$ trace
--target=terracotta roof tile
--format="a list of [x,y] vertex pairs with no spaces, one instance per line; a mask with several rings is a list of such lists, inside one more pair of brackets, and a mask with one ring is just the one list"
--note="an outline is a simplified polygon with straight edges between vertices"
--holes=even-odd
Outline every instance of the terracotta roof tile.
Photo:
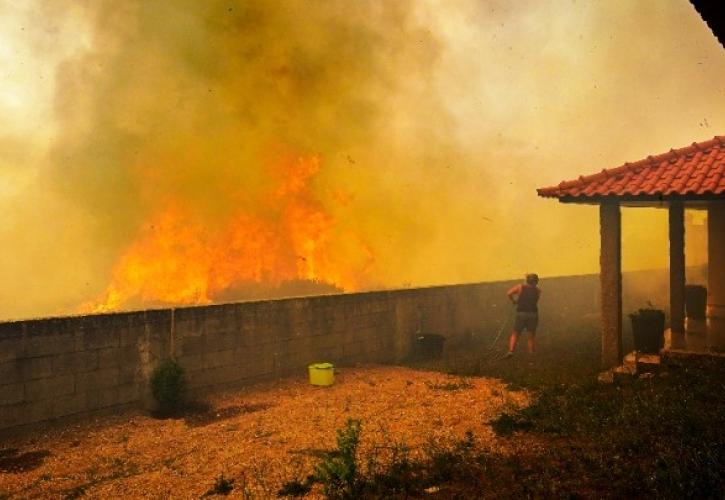
[[545,197],[550,197],[587,200],[591,198],[612,197],[692,196],[721,196],[725,199],[725,136],[717,136],[710,140],[677,149],[655,156],[651,156],[634,163],[627,163],[614,169],[604,169],[600,172],[568,181],[563,181],[555,186],[537,189],[538,195]]

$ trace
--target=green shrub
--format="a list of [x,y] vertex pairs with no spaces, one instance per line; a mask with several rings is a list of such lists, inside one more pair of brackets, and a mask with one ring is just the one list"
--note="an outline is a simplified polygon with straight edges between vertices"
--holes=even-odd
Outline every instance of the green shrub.
[[151,387],[153,396],[159,406],[159,411],[163,414],[170,414],[180,409],[184,402],[186,387],[186,378],[183,368],[176,362],[172,360],[166,360],[154,369],[151,379]]
[[361,421],[353,419],[348,419],[345,428],[337,431],[337,449],[329,453],[315,468],[315,478],[323,487],[324,494],[329,497],[336,498],[350,498],[355,496],[359,481],[358,465],[356,457],[361,431]]

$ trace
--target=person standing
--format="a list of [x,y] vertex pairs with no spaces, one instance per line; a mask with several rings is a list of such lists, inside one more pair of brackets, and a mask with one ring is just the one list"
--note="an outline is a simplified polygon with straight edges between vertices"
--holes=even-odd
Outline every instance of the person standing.
[[539,278],[537,274],[531,274],[527,274],[525,283],[519,284],[508,290],[507,295],[509,299],[516,307],[516,316],[513,329],[509,341],[509,350],[505,357],[513,356],[518,340],[520,334],[525,330],[529,332],[527,343],[528,351],[529,355],[533,355],[535,347],[535,336],[538,323],[538,302],[542,291],[538,287]]

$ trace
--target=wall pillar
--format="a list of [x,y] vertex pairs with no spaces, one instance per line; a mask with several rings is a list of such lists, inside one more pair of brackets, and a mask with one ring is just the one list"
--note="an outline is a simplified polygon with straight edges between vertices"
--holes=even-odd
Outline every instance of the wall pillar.
[[725,202],[711,202],[708,207],[708,315],[712,318],[720,318],[725,319]]
[[600,235],[601,239],[600,258],[601,314],[602,368],[607,369],[622,364],[622,285],[621,262],[621,213],[619,203],[605,201],[600,204]]
[[680,202],[671,202],[669,209],[669,244],[670,266],[670,328],[673,333],[683,334],[685,330],[685,260],[684,237],[685,233],[684,224],[684,205]]

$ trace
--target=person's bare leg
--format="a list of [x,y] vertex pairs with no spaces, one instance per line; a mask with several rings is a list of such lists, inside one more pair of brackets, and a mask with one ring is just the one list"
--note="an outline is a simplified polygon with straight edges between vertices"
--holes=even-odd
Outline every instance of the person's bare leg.
[[533,355],[535,350],[535,331],[530,331],[527,339],[527,343],[528,351],[529,355]]
[[518,339],[519,332],[513,331],[512,332],[509,341],[509,354],[513,353],[516,347],[516,346]]

